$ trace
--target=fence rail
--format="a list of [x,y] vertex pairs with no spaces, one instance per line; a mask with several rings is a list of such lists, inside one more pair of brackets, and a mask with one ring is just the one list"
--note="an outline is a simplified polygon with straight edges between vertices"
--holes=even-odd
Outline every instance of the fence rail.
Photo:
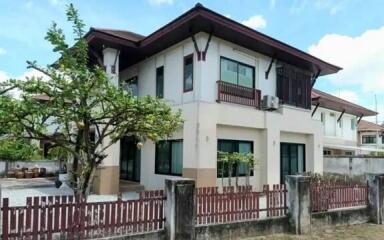
[[334,209],[349,207],[364,206],[368,206],[368,185],[357,184],[355,183],[338,182],[334,183],[324,182],[319,182],[315,183],[311,183],[311,212],[322,212]]
[[220,101],[238,104],[250,106],[257,108],[261,108],[261,91],[257,89],[241,86],[222,81],[217,81],[217,88],[218,92],[217,101],[220,102]]
[[219,192],[217,187],[208,187],[198,188],[196,196],[197,212],[196,224],[199,225],[221,223],[231,222],[245,220],[256,219],[266,217],[273,217],[284,216],[287,211],[287,202],[285,185],[273,185],[272,189],[270,189],[269,185],[264,185],[262,192],[258,192],[252,191],[252,187],[244,186],[236,188],[232,187],[224,187],[222,193]]
[[163,229],[164,223],[164,195],[162,190],[141,192],[138,200],[121,200],[106,202],[86,202],[84,198],[71,196],[27,197],[26,206],[18,207],[10,207],[8,198],[3,199],[3,216],[2,239],[52,239],[53,235],[59,234],[66,239],[84,239],[94,237],[98,237],[136,233],[159,230]]

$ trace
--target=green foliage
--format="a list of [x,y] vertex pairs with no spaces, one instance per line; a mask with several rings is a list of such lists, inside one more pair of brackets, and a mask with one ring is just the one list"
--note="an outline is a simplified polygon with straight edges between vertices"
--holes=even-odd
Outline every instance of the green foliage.
[[[250,174],[255,168],[258,164],[258,163],[255,159],[253,153],[247,153],[229,152],[225,152],[219,151],[218,150],[217,155],[218,162],[222,162],[222,169],[219,170],[221,174],[222,178],[222,182],[223,180],[224,173],[225,171],[224,166],[227,166],[229,175],[228,179],[229,183],[229,186],[231,186],[231,180],[233,167],[236,165],[239,166],[240,163],[246,164],[245,165],[247,169],[246,176],[246,184],[249,185],[249,180]],[[238,184],[238,167],[236,170],[236,187]]]
[[[35,62],[27,62],[29,67],[37,70],[46,75],[50,80],[34,77],[23,80],[11,79],[0,85],[0,93],[4,94],[11,89],[18,89],[21,93],[20,99],[4,97],[0,104],[0,129],[6,129],[14,137],[24,139],[37,139],[51,142],[54,148],[61,148],[59,152],[52,152],[58,157],[62,157],[63,150],[73,159],[72,172],[74,178],[73,187],[79,193],[87,194],[97,166],[106,158],[106,149],[126,135],[134,136],[141,142],[149,139],[154,141],[168,137],[182,125],[181,111],[173,111],[167,103],[154,97],[149,96],[136,98],[132,94],[113,84],[101,66],[91,66],[88,56],[88,46],[84,36],[84,22],[78,17],[78,13],[71,3],[67,10],[67,19],[72,24],[75,43],[73,47],[68,46],[64,32],[54,22],[45,37],[53,46],[53,51],[59,54],[59,60],[53,65],[42,67]],[[90,141],[91,128],[96,130],[96,141]],[[36,99],[40,94],[49,98],[44,101]],[[48,127],[55,128],[54,132],[47,132]]]
[[31,160],[38,150],[37,146],[30,143],[29,141],[20,139],[10,139],[6,138],[0,140],[0,159],[3,160],[15,161],[20,160]]

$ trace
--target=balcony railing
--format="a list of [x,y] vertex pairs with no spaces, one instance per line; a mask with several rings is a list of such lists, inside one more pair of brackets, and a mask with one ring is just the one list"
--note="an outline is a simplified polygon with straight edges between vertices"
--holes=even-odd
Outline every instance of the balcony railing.
[[261,105],[261,91],[257,89],[241,86],[222,81],[218,80],[220,81],[217,81],[217,90],[218,88],[217,97],[217,102],[222,102],[220,101],[231,103],[239,104],[243,105],[250,106],[260,109]]

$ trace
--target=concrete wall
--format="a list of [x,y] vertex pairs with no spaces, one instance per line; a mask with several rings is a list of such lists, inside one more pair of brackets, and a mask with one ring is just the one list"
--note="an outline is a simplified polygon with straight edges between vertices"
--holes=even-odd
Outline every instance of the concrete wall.
[[335,227],[341,225],[346,225],[361,224],[369,222],[370,218],[369,213],[367,207],[357,207],[355,208],[351,208],[339,210],[331,211],[320,213],[315,213],[311,214],[311,229],[315,231],[321,230],[325,228]]
[[[48,174],[55,174],[60,169],[59,162],[57,161],[50,161],[42,160],[40,161],[12,161],[8,162],[8,169],[25,168],[36,168],[34,167],[43,168],[41,167],[46,168]],[[4,176],[6,173],[5,174],[6,168],[6,162],[4,161],[0,161],[0,176]]]
[[376,157],[371,157],[367,158],[361,157],[324,157],[324,173],[337,174],[347,176],[351,178],[359,178],[364,179],[364,175],[368,173],[380,174],[384,174],[384,158]]
[[264,219],[249,221],[245,221],[223,224],[216,224],[212,225],[202,226],[195,227],[195,234],[196,240],[212,239],[213,240],[224,240],[228,239],[232,240],[237,239],[242,239],[259,236],[273,234],[288,232],[288,217],[280,217],[278,218],[274,218]]

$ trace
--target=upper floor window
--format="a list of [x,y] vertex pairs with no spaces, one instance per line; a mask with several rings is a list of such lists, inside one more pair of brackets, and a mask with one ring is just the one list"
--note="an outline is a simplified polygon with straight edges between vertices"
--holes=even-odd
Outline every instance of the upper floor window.
[[311,73],[302,69],[293,66],[288,64],[283,63],[276,68],[276,91],[277,95],[282,103],[298,107],[309,109],[311,108]]
[[161,98],[165,97],[164,96],[164,68],[163,66],[156,68],[156,97]]
[[155,173],[160,174],[175,175],[180,176],[182,175],[183,163],[183,140],[168,140],[166,141],[160,141],[156,143],[155,158]]
[[124,80],[121,82],[121,86],[124,90],[129,91],[131,91],[133,96],[138,96],[138,79],[137,75],[126,80]]
[[374,135],[364,135],[366,136],[362,136],[362,143],[365,144],[375,144],[376,142],[376,136]]
[[237,85],[252,88],[254,88],[254,76],[255,71],[254,67],[223,57],[221,57],[220,64],[220,80]]
[[192,91],[193,89],[193,54],[191,54],[189,55],[184,57],[184,75],[183,86],[184,92]]
[[322,112],[321,111],[320,118],[322,123],[324,124],[325,120],[325,114]]

